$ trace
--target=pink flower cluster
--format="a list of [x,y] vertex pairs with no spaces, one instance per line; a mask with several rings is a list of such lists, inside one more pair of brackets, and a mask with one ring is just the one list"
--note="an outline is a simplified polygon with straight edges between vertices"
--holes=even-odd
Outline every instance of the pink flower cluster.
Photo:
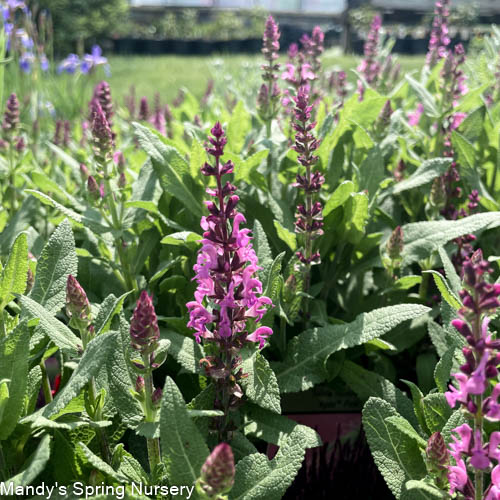
[[[382,22],[381,16],[377,14],[374,17],[366,40],[364,46],[364,57],[357,69],[365,79],[366,83],[371,84],[376,83],[380,73],[381,67],[377,57],[378,53],[378,47]],[[358,79],[358,91],[361,101],[363,98],[365,89],[362,81]]]
[[204,175],[216,177],[216,189],[208,188],[206,192],[217,200],[205,202],[210,215],[202,217],[201,226],[204,231],[201,248],[194,268],[198,285],[195,295],[195,300],[187,304],[190,315],[188,326],[195,329],[195,335],[198,342],[203,339],[224,344],[230,342],[242,345],[245,341],[258,342],[261,349],[264,345],[267,338],[273,331],[267,327],[260,327],[250,334],[246,332],[247,321],[251,319],[258,323],[272,304],[270,299],[262,294],[262,284],[255,275],[259,269],[257,256],[251,244],[250,230],[241,228],[241,224],[246,222],[244,216],[235,210],[240,198],[235,194],[236,188],[229,181],[222,185],[222,176],[233,172],[234,164],[230,161],[223,164],[220,160],[227,140],[221,125],[217,122],[211,131],[210,144],[205,150],[215,158],[215,166],[205,163],[201,170]]
[[492,421],[500,421],[500,405],[498,401],[500,394],[500,383],[497,383],[489,395],[490,380],[498,377],[498,366],[500,362],[500,340],[494,340],[488,332],[489,316],[500,306],[500,284],[490,284],[485,279],[485,275],[491,271],[488,262],[483,259],[481,250],[477,250],[463,265],[463,279],[465,287],[460,293],[463,305],[459,312],[459,317],[451,323],[469,344],[462,349],[466,362],[460,368],[460,372],[453,374],[459,388],[451,385],[445,394],[448,404],[453,408],[459,402],[475,421],[474,430],[466,423],[452,430],[459,436],[453,436],[453,443],[449,445],[450,455],[455,459],[455,464],[448,467],[448,478],[450,485],[450,495],[459,490],[467,496],[473,494],[474,487],[468,477],[467,464],[475,470],[487,470],[495,459],[497,463],[492,472],[492,481],[484,498],[491,500],[500,498],[500,435],[498,431],[491,433],[489,442],[483,443],[482,426],[483,418]]
[[434,18],[432,28],[429,44],[428,51],[426,58],[426,62],[430,67],[434,67],[438,61],[446,56],[447,52],[447,48],[450,43],[449,33],[447,23],[449,12],[450,0],[438,0],[435,4]]

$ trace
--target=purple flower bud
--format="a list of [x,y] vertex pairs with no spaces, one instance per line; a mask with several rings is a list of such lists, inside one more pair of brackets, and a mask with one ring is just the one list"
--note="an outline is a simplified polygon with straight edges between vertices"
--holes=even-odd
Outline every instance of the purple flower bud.
[[134,310],[130,325],[131,344],[133,348],[141,352],[147,351],[156,344],[159,338],[159,330],[155,310],[151,298],[146,291],[143,290]]
[[80,166],[80,172],[82,179],[83,182],[87,181],[90,175],[89,171],[85,164],[81,163]]
[[67,279],[66,294],[66,310],[67,314],[70,319],[70,324],[81,331],[83,328],[88,329],[91,324],[91,314],[90,305],[86,293],[76,279],[70,274]]
[[20,123],[20,119],[19,102],[15,93],[12,93],[9,97],[7,101],[6,108],[4,115],[4,119],[2,125],[5,134],[10,134],[18,128]]
[[101,198],[100,193],[100,189],[98,184],[95,178],[91,175],[88,177],[87,184],[87,189],[90,195],[94,200],[98,200]]
[[64,147],[68,147],[69,145],[70,140],[71,136],[71,125],[69,121],[65,119],[64,123],[64,127],[63,144]]
[[111,130],[105,114],[98,100],[94,99],[91,105],[91,110],[92,120],[91,127],[94,146],[94,151],[97,160],[101,163],[106,162],[111,153],[113,146],[113,138]]
[[156,388],[153,393],[152,396],[152,402],[154,406],[159,406],[160,402],[161,404],[162,393],[162,389],[160,388]]
[[140,394],[141,393],[144,391],[145,387],[145,380],[143,376],[139,375],[138,377],[137,375],[135,386],[135,391]]
[[440,469],[444,469],[449,462],[449,453],[447,449],[446,444],[440,432],[438,431],[432,434],[428,440],[426,451],[426,455],[429,461],[435,466]]
[[127,180],[125,174],[123,172],[119,174],[118,182],[118,186],[120,189],[124,189],[125,188],[127,184]]
[[16,141],[15,148],[18,153],[20,153],[24,151],[26,147],[26,145],[25,141],[23,137],[19,137]]
[[149,117],[149,109],[148,102],[146,97],[142,97],[140,101],[139,112],[138,120],[142,121],[147,121]]
[[401,226],[397,226],[392,233],[387,243],[386,247],[389,258],[393,261],[398,261],[401,257],[404,245],[403,241],[404,237],[403,236],[403,232]]
[[219,443],[214,449],[204,463],[201,470],[201,475],[198,484],[206,495],[212,498],[222,495],[229,492],[234,484],[235,468],[233,452],[230,446],[226,443]]
[[103,111],[107,121],[110,128],[112,128],[113,109],[110,86],[105,80],[97,84],[94,90],[94,99],[97,99]]

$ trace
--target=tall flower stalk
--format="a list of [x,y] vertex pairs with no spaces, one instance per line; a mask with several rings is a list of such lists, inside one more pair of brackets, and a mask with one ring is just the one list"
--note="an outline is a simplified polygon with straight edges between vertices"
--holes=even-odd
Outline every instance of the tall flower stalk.
[[[133,395],[139,402],[143,410],[145,422],[155,422],[161,399],[162,393],[160,388],[154,388],[152,372],[166,359],[163,355],[161,360],[157,352],[159,345],[159,330],[157,318],[152,299],[146,291],[142,291],[136,304],[130,324],[131,347],[139,354],[141,360],[133,362],[134,367],[141,373],[137,377]],[[148,455],[151,474],[153,474],[161,459],[159,438],[147,438]]]
[[[368,85],[373,85],[377,82],[381,70],[381,66],[378,59],[379,42],[382,23],[382,18],[378,14],[374,16],[364,47],[364,58],[358,67],[357,70],[364,78]],[[359,100],[362,101],[364,96],[365,87],[362,81],[358,79],[358,86]]]
[[[293,125],[296,132],[294,149],[298,154],[297,162],[305,168],[305,174],[297,173],[295,186],[304,191],[304,203],[297,206],[295,229],[297,233],[303,236],[303,249],[297,252],[297,256],[303,266],[304,280],[304,291],[308,292],[310,284],[311,265],[320,263],[320,255],[318,251],[313,251],[313,241],[323,234],[322,225],[323,227],[322,205],[316,196],[325,180],[319,171],[313,171],[313,167],[318,162],[318,157],[314,155],[314,151],[319,147],[319,142],[311,132],[315,127],[316,123],[311,120],[311,112],[313,107],[310,103],[308,88],[304,86],[299,89],[298,94],[294,99],[295,105],[294,113],[295,121]],[[307,312],[307,302],[305,308]]]
[[[91,123],[92,141],[96,171],[94,175],[89,176],[87,182],[89,196],[99,208],[103,216],[115,231],[120,231],[125,210],[123,204],[118,204],[115,192],[121,190],[126,180],[123,171],[117,170],[113,163],[114,137],[107,116],[112,117],[112,104],[107,102],[110,100],[109,87],[102,82],[100,86],[101,90],[96,92],[101,98],[94,97],[91,102]],[[117,237],[114,242],[120,263],[121,273],[117,273],[127,290],[138,290],[136,279],[133,275],[125,248],[123,237]],[[101,106],[101,101],[106,101],[106,109]]]
[[[488,261],[483,260],[482,251],[478,250],[463,265],[463,276],[464,288],[460,293],[463,305],[459,312],[459,317],[451,323],[467,341],[468,346],[462,349],[466,363],[460,367],[460,372],[453,374],[459,388],[451,385],[445,395],[449,405],[453,408],[459,402],[469,422],[454,429],[453,443],[449,444],[449,451],[456,464],[448,466],[448,478],[450,486],[450,494],[461,492],[468,498],[494,500],[500,492],[500,432],[496,431],[491,434],[488,443],[484,435],[484,420],[500,422],[500,405],[497,400],[500,395],[500,382],[496,384],[490,393],[491,383],[498,377],[498,366],[500,362],[500,340],[494,340],[488,332],[489,317],[500,307],[500,284],[489,284],[485,278],[491,271]],[[492,466],[492,460],[497,462],[491,473],[492,482],[485,492],[484,474]],[[469,478],[468,470],[473,473],[474,481]]]
[[[67,315],[70,319],[69,325],[79,332],[82,343],[82,348],[84,352],[88,344],[94,337],[94,329],[90,305],[86,294],[84,290],[77,280],[70,274],[67,279],[66,292],[66,311]],[[104,420],[103,407],[104,409],[104,392],[97,393],[97,391],[94,377],[91,377],[87,385],[88,400],[86,400],[86,410],[92,420],[96,421],[100,421]],[[102,456],[108,464],[111,460],[111,454],[105,429],[99,428],[97,432],[100,443]],[[44,392],[47,400],[47,391]]]
[[446,57],[448,45],[450,44],[450,39],[448,33],[448,29],[447,22],[450,11],[450,0],[437,0],[435,4],[434,16],[427,55],[426,58],[426,64],[431,68],[435,66],[442,58]]
[[215,201],[205,201],[209,214],[201,218],[201,226],[204,231],[200,249],[194,269],[198,286],[195,295],[195,300],[186,304],[190,315],[188,326],[194,329],[196,340],[205,344],[210,354],[202,361],[206,374],[214,380],[217,393],[215,407],[225,413],[218,421],[219,441],[226,441],[233,427],[230,418],[230,410],[237,406],[243,395],[239,382],[244,375],[240,367],[241,361],[239,351],[248,342],[258,343],[260,348],[264,347],[267,337],[273,333],[269,327],[260,326],[250,333],[251,329],[258,324],[272,303],[268,297],[262,296],[262,284],[255,275],[259,269],[257,256],[251,245],[250,230],[240,228],[246,218],[236,210],[239,198],[235,193],[236,187],[229,182],[223,183],[223,176],[233,172],[234,166],[231,161],[221,162],[227,138],[219,122],[212,127],[206,152],[214,158],[214,164],[205,163],[201,169],[202,174],[215,178],[216,188],[207,188],[207,192]]
[[280,34],[278,26],[271,15],[266,22],[264,31],[262,52],[266,61],[261,67],[263,71],[262,77],[264,81],[259,90],[257,101],[257,106],[259,114],[266,125],[266,133],[269,139],[271,135],[271,125],[279,110],[279,103],[280,91],[277,82],[278,77],[277,73],[281,67],[277,62],[280,46],[279,42]]

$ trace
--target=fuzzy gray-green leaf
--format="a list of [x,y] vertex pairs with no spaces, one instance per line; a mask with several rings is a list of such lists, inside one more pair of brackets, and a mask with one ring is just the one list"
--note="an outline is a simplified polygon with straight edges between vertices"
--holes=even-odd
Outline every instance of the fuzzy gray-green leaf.
[[18,235],[14,243],[5,266],[2,271],[0,279],[0,311],[12,300],[15,293],[21,294],[25,292],[26,287],[28,268],[28,251],[27,234],[23,232]]

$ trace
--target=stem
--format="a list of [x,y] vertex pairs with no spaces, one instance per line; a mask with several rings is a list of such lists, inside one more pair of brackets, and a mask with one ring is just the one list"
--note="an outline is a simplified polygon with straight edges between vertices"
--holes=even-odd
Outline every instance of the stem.
[[286,332],[286,321],[282,316],[280,319],[280,329],[281,349],[284,356],[286,352],[287,343]]
[[17,205],[16,201],[15,180],[15,168],[13,154],[13,147],[12,142],[13,138],[11,138],[11,142],[9,145],[8,161],[9,163],[9,183],[11,190],[11,207],[12,215],[16,210],[16,205]]
[[430,273],[423,273],[422,276],[422,280],[420,284],[419,291],[419,298],[424,302],[426,302],[428,289]]
[[0,442],[0,475],[4,480],[9,476],[8,472],[6,468],[6,463],[3,452],[1,441]]
[[[152,371],[150,365],[150,360],[148,354],[143,353],[142,356],[143,362],[146,369],[144,378],[145,384],[145,403],[144,407],[145,411],[145,422],[155,422],[156,418],[156,411],[153,407],[152,399],[153,389]],[[151,474],[153,474],[156,467],[161,462],[160,453],[160,444],[158,438],[147,438],[147,446],[150,469]]]
[[42,360],[39,364],[40,367],[42,372],[42,388],[45,400],[45,404],[49,403],[53,400],[52,393],[50,385],[50,382],[47,374],[45,365],[43,361]]
[[7,335],[4,319],[4,312],[3,307],[0,311],[0,339],[6,337]]

